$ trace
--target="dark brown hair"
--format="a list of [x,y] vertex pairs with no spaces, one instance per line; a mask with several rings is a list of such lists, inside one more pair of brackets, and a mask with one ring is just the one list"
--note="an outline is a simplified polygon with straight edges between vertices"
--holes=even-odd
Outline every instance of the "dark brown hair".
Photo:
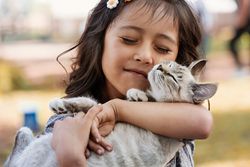
[[102,95],[102,89],[105,83],[105,77],[103,73],[101,63],[103,51],[105,34],[108,27],[117,17],[120,14],[124,7],[131,5],[136,2],[142,4],[142,8],[146,7],[152,11],[156,11],[157,8],[164,4],[165,15],[171,14],[174,20],[179,25],[179,50],[176,61],[181,64],[185,65],[189,65],[193,60],[197,60],[199,57],[197,50],[197,46],[199,45],[201,38],[201,32],[198,24],[188,4],[183,0],[134,0],[130,2],[124,2],[124,0],[119,0],[118,6],[112,10],[107,8],[107,0],[101,0],[93,10],[89,17],[84,31],[77,44],[70,49],[64,52],[65,53],[73,49],[77,48],[77,54],[72,63],[72,71],[69,77],[69,82],[65,91],[67,97],[72,97],[90,95],[97,99],[100,102],[105,102],[105,95]]

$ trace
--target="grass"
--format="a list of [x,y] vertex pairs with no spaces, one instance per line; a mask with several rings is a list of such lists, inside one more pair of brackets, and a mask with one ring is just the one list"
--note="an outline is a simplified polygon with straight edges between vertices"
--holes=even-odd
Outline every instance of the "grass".
[[195,160],[196,164],[200,164],[207,163],[215,161],[227,161],[241,159],[250,159],[250,132],[250,112],[248,111],[243,112],[239,111],[233,112],[225,112],[221,114],[219,113],[214,114],[214,126],[213,131],[211,135],[207,140],[203,141],[197,141],[196,143]]

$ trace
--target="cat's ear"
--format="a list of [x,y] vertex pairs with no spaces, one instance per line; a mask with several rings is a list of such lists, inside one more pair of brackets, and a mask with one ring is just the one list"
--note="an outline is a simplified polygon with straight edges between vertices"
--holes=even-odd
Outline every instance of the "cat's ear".
[[207,61],[206,59],[202,59],[195,61],[191,63],[188,67],[191,72],[191,73],[193,76],[197,76],[199,73],[200,75],[200,73],[205,66]]
[[196,103],[200,103],[210,98],[216,93],[218,85],[216,84],[206,83],[208,84],[196,84],[192,85],[193,97],[193,102]]

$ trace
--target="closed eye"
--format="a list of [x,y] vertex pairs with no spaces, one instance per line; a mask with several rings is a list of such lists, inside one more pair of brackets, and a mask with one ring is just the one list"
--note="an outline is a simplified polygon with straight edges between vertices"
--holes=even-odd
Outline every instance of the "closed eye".
[[167,48],[161,47],[157,47],[155,48],[159,53],[164,54],[166,54],[170,52],[171,50]]
[[136,44],[138,41],[137,40],[126,37],[119,37],[122,39],[123,43],[130,45]]
[[178,84],[178,82],[172,74],[168,73],[165,74],[169,76]]

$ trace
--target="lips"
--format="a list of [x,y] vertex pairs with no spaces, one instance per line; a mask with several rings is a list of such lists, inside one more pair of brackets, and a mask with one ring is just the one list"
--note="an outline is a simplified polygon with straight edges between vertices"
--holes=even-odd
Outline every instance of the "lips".
[[137,69],[124,69],[125,71],[137,74],[138,75],[142,75],[146,80],[147,78],[147,72]]

